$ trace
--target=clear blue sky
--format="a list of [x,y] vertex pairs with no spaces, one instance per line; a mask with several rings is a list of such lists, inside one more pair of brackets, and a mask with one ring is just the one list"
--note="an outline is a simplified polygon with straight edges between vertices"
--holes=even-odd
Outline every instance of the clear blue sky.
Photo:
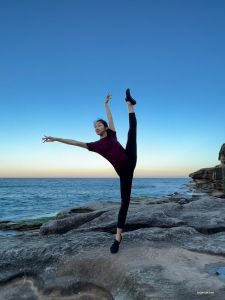
[[93,129],[93,121],[99,117],[106,118],[103,102],[106,94],[110,91],[113,95],[110,105],[119,141],[125,147],[128,127],[127,108],[124,100],[126,88],[130,87],[132,96],[138,101],[135,109],[138,121],[138,161],[135,173],[135,177],[186,177],[192,172],[200,168],[214,166],[220,163],[217,158],[221,144],[225,142],[224,128],[225,62],[225,0],[121,0],[60,0],[0,0],[0,7],[0,177],[118,177],[110,163],[102,157],[85,149],[58,143],[42,143],[41,138],[46,135],[73,139],[84,142],[89,142],[99,140]]

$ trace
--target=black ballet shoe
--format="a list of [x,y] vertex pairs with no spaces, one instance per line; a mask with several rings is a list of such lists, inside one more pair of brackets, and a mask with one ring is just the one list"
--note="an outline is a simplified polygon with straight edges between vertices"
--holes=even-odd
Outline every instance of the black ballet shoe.
[[121,235],[121,239],[119,243],[115,238],[114,242],[110,248],[110,252],[113,254],[117,253],[119,249],[119,246],[122,241],[122,237]]
[[128,88],[126,91],[126,96],[125,101],[127,101],[131,102],[132,105],[135,105],[136,103],[136,101],[131,97],[130,93],[130,89]]

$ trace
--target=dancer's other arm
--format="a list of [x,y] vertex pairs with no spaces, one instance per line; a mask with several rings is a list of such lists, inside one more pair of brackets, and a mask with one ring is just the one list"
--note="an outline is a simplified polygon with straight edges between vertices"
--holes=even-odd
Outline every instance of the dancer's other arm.
[[115,131],[115,129],[112,117],[110,110],[108,106],[108,102],[111,98],[112,94],[108,93],[105,99],[104,105],[105,105],[106,112],[108,120],[109,128],[114,131]]
[[54,137],[48,136],[44,136],[46,137],[42,138],[43,143],[46,142],[53,142],[55,141],[71,145],[76,146],[77,146],[88,149],[87,144],[83,142],[75,141],[77,140],[66,139]]

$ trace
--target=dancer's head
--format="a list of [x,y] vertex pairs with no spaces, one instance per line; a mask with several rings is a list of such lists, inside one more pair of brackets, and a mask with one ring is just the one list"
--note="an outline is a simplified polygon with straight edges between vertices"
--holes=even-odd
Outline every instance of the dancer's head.
[[97,135],[103,135],[105,131],[107,133],[108,126],[107,122],[102,119],[97,119],[94,123],[95,131]]

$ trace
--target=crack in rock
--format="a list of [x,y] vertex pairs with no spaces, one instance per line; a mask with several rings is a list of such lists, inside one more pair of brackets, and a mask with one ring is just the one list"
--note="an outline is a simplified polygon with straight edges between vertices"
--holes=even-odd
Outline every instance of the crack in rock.
[[215,234],[222,232],[225,232],[225,227],[221,226],[221,227],[204,228],[199,228],[193,227],[195,230],[202,234],[208,235]]

